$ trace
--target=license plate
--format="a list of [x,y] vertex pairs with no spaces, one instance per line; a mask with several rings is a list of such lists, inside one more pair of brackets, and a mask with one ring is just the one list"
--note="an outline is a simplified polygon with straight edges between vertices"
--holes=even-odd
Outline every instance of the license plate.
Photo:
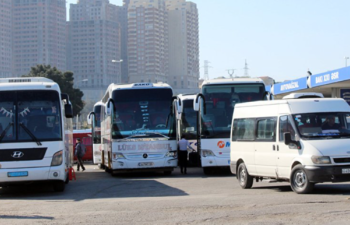
[[28,172],[26,171],[21,171],[19,172],[8,172],[8,177],[23,177],[28,176]]
[[153,166],[153,162],[141,162],[143,163],[138,163],[139,166]]
[[342,169],[342,174],[350,174],[350,169],[346,169],[348,168],[344,169],[346,168]]

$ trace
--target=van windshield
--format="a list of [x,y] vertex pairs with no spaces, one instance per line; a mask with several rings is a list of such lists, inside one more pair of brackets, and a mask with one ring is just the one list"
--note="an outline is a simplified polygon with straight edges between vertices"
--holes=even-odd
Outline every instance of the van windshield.
[[308,138],[331,137],[335,138],[340,137],[350,137],[350,113],[338,112],[334,112],[330,113],[316,113],[298,114],[292,115],[296,126],[301,137]]

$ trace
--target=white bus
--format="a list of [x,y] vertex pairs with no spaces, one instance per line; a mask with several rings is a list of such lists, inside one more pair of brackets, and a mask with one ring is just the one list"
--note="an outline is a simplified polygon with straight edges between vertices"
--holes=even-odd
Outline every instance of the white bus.
[[102,162],[106,170],[114,173],[143,170],[144,171],[162,171],[166,174],[170,174],[177,165],[177,153],[176,130],[174,115],[172,108],[172,89],[169,85],[162,83],[136,83],[124,85],[111,84],[108,88],[102,100],[105,105],[106,113],[102,115],[101,130],[101,135],[103,148],[102,155]]
[[177,122],[177,136],[179,140],[183,135],[189,142],[190,146],[188,149],[188,165],[193,166],[200,166],[200,159],[199,152],[198,143],[201,143],[198,140],[200,136],[200,128],[199,123],[200,125],[199,117],[200,119],[199,112],[194,110],[194,102],[197,97],[197,94],[179,94],[175,100],[175,106]]
[[72,108],[67,94],[61,94],[58,84],[49,79],[43,78],[4,78],[0,79],[0,186],[2,187],[37,182],[52,182],[55,191],[63,191],[65,188],[65,183],[69,183],[68,173],[73,161],[72,124]]
[[88,124],[92,125],[92,131],[93,146],[92,150],[93,154],[92,158],[93,160],[93,164],[98,164],[101,168],[102,159],[101,155],[102,155],[101,133],[101,114],[105,113],[104,105],[101,100],[94,105],[93,110],[88,116],[88,120],[87,118]]
[[198,95],[194,103],[194,108],[196,111],[200,111],[201,118],[200,129],[200,135],[198,138],[197,148],[200,147],[199,151],[201,158],[201,165],[205,174],[211,174],[214,168],[223,167],[229,170],[230,160],[230,129],[235,103],[247,102],[267,99],[270,95],[266,92],[264,82],[259,78],[229,78],[227,79],[214,79],[204,81],[201,90],[201,94]]

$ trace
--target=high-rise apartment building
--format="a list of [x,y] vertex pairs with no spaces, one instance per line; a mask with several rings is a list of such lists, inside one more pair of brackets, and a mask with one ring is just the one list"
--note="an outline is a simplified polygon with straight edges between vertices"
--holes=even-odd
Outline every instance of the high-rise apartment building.
[[168,12],[169,30],[169,74],[168,83],[174,88],[179,88],[183,89],[192,88],[198,88],[199,74],[199,45],[198,12],[196,4],[182,0],[166,0],[166,4]]
[[2,78],[11,77],[12,75],[12,22],[11,18],[12,16],[11,12],[12,0],[1,0],[0,3],[0,77]]
[[128,43],[128,18],[127,20],[128,14],[128,8],[130,0],[123,0],[123,6],[118,8],[118,20],[120,25],[121,33],[121,57],[123,61],[121,64],[121,79],[122,83],[128,83],[129,80],[128,75],[128,53],[127,49]]
[[69,70],[73,71],[77,86],[83,88],[85,94],[84,88],[105,88],[111,83],[121,83],[121,61],[120,34],[120,27],[118,21],[118,7],[109,3],[109,0],[81,0],[76,4],[70,4],[70,20],[68,23],[68,52],[67,57]]
[[168,17],[165,4],[165,0],[130,0],[128,7],[128,50],[128,66],[129,82],[160,82],[158,81],[166,82],[168,77]]
[[[13,57],[14,76],[20,76],[24,74],[28,74],[32,66],[39,64],[45,64],[57,67],[60,70],[66,70],[66,9],[65,0],[12,0],[12,23]],[[1,0],[2,4],[5,0]]]

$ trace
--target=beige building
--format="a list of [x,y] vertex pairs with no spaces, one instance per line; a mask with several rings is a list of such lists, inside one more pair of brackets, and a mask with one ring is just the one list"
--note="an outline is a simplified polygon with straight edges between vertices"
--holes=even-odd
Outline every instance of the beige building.
[[128,7],[128,69],[129,81],[130,83],[137,82],[160,82],[158,81],[166,82],[168,77],[168,18],[165,4],[165,0],[130,0]]
[[12,0],[1,0],[0,3],[0,77],[3,78],[7,78],[12,76],[12,23],[11,16],[12,18],[11,10]]
[[[59,70],[66,71],[66,9],[65,0],[42,0],[38,1],[20,0],[13,0],[12,4],[13,56],[14,76],[20,76],[24,74],[28,74],[32,66],[39,64],[45,64],[57,67]],[[9,2],[6,0],[1,0],[0,3]]]
[[[70,4],[70,20],[68,23],[68,52],[67,50],[68,69],[74,73],[74,77],[76,81],[76,86],[82,89],[84,93],[91,92],[96,92],[97,89],[105,90],[110,83],[121,83],[121,66],[120,27],[118,21],[118,6],[109,3],[109,0],[81,0],[76,4]],[[95,96],[97,100],[103,96]]]
[[174,88],[198,88],[199,72],[199,43],[198,12],[196,4],[182,0],[166,0],[166,6],[168,11],[169,31],[169,72],[168,83]]

